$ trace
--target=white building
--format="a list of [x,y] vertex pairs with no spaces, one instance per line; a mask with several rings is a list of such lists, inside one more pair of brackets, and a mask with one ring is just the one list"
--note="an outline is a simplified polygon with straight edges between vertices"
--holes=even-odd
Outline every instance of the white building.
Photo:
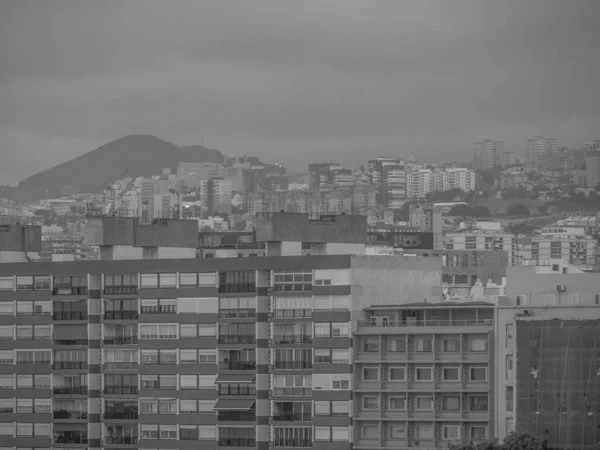
[[514,254],[515,235],[504,231],[500,224],[496,222],[474,222],[464,222],[460,224],[459,229],[446,234],[445,241],[445,249],[469,250],[503,251],[508,253],[508,257],[509,265],[516,265]]

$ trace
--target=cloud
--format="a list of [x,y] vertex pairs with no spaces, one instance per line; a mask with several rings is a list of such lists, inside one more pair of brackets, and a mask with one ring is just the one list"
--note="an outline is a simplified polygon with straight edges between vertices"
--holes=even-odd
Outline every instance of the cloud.
[[[521,2],[441,1],[359,1],[349,0],[289,2],[263,0],[221,2],[130,0],[126,2],[63,1],[43,2],[15,0],[0,4],[0,156],[16,169],[0,168],[0,176],[25,176],[126,134],[150,133],[180,145],[199,143],[202,136],[206,144],[230,154],[245,153],[293,164],[295,170],[305,169],[307,158],[337,159],[356,166],[373,155],[373,151],[407,157],[413,154],[430,160],[469,158],[472,141],[485,137],[508,140],[507,146],[520,150],[526,137],[545,133],[572,147],[600,137],[594,124],[599,118],[598,62],[594,46],[600,39],[600,4],[593,2],[562,2],[550,0]],[[33,152],[38,158],[22,157]]]

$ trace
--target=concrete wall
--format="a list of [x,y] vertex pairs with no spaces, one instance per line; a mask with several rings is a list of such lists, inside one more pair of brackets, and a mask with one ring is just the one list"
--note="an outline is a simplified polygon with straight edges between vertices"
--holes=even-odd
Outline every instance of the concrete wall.
[[256,218],[257,241],[288,241],[311,242],[326,242],[366,244],[367,234],[367,216],[340,215],[323,217],[319,220],[310,220],[308,214],[294,213],[257,213]]
[[356,319],[360,319],[362,314],[362,308],[372,305],[394,305],[426,301],[436,303],[441,302],[441,284],[442,270],[440,258],[427,258],[399,256],[358,256],[351,256],[352,276],[351,280],[352,308]]
[[366,248],[364,244],[338,243],[325,243],[325,254],[331,255],[336,254],[364,255]]
[[164,225],[142,225],[137,218],[89,218],[86,229],[86,238],[90,245],[149,247],[169,247],[194,248],[198,247],[198,223],[193,220],[183,220],[167,219]]
[[[554,295],[556,304],[566,304],[571,301],[570,296],[574,294],[578,294],[578,303],[581,305],[594,305],[596,294],[600,294],[600,274],[596,273],[564,273],[537,274],[534,266],[528,266],[524,267],[507,267],[507,295],[514,302],[516,295],[527,295],[527,306],[536,305],[540,294],[547,294]],[[557,285],[565,285],[565,292],[558,292]]]
[[41,226],[24,226],[16,224],[2,224],[0,227],[0,251],[17,252],[21,252],[25,251],[38,253],[41,252]]

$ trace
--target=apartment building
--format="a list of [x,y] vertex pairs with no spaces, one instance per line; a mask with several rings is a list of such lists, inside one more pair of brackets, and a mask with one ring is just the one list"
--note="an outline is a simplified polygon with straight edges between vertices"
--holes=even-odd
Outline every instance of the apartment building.
[[[326,256],[202,259],[114,259],[115,249],[100,252],[111,260],[50,263],[0,263],[0,402],[0,431],[5,447],[27,448],[192,449],[201,444],[207,448],[236,448],[301,447],[349,449],[354,438],[351,415],[353,386],[351,319],[365,305],[441,299],[437,294],[441,272],[438,261],[400,257]],[[106,244],[128,232],[112,233],[105,219],[100,243]]]
[[455,189],[459,189],[465,192],[469,192],[476,189],[476,174],[474,170],[463,168],[446,168],[442,169],[435,169],[433,176],[433,191],[446,191]]
[[546,167],[549,160],[549,155],[558,152],[558,139],[551,139],[538,136],[526,140],[526,158],[527,164],[536,167]]
[[552,225],[542,229],[539,234],[532,236],[531,241],[531,258],[533,263],[541,265],[550,260],[563,260],[575,266],[583,271],[593,271],[598,250],[598,243],[594,237],[587,232],[585,227],[564,226]]
[[493,222],[466,222],[461,224],[458,230],[447,233],[445,237],[445,248],[451,250],[480,250],[504,252],[508,253],[508,261],[509,265],[516,265],[515,252],[515,236],[503,230],[499,223]]
[[585,171],[586,183],[588,187],[596,187],[600,182],[600,141],[596,141],[593,143],[587,144],[585,150],[585,163],[586,169]]
[[413,448],[444,449],[450,442],[465,441],[481,441],[494,436],[493,421],[493,333],[494,306],[490,303],[434,304],[421,303],[365,307],[363,320],[358,320],[354,337],[354,348],[353,449]]
[[[500,165],[501,161],[500,155],[504,152],[505,141],[496,141],[488,139],[485,139],[474,143],[473,150],[473,169],[489,169]],[[502,158],[504,161],[507,158]]]
[[500,440],[513,430],[546,437],[550,445],[559,448],[578,448],[589,450],[600,448],[600,432],[598,418],[600,414],[600,304],[600,280],[595,273],[572,273],[569,266],[557,261],[555,266],[508,267],[507,272],[507,297],[499,299],[495,321],[496,337],[494,347],[497,373],[495,389],[496,407],[495,425],[496,435]]

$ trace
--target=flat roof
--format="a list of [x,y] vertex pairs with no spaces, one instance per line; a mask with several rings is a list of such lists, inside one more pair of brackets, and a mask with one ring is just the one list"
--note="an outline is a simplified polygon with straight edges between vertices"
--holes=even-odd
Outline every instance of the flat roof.
[[313,256],[269,256],[249,258],[169,259],[106,260],[88,261],[38,262],[0,263],[0,275],[67,275],[92,273],[161,272],[204,272],[258,270],[286,270],[331,269],[343,269],[351,267],[350,259],[353,255],[317,255]]

